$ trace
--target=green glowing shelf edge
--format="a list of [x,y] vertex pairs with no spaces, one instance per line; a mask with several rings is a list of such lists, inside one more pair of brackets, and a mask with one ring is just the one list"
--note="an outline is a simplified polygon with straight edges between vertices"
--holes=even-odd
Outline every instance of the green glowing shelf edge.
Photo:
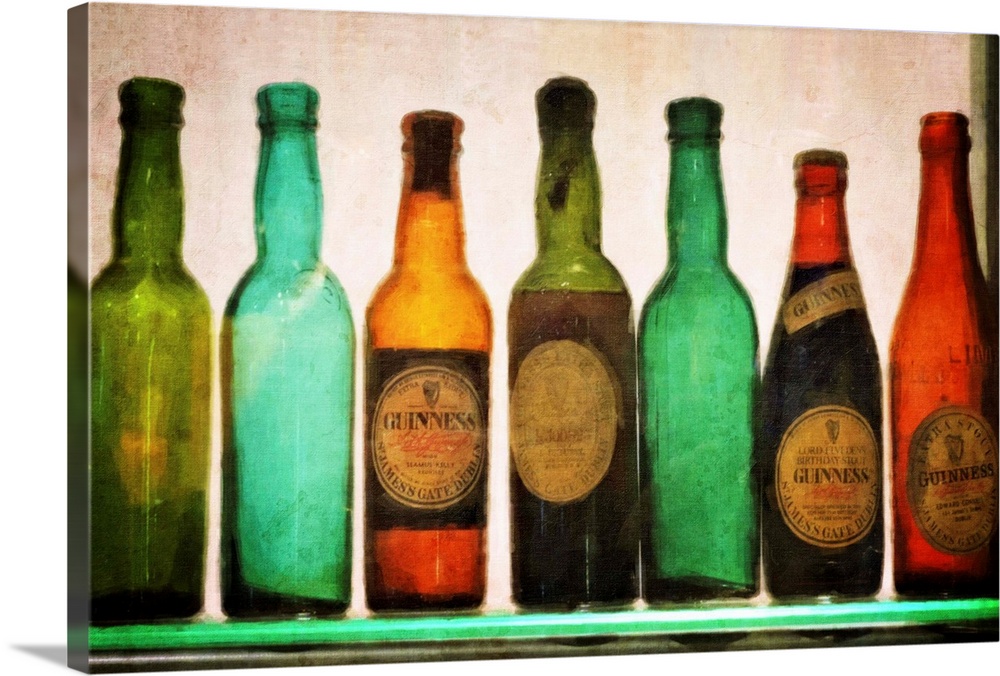
[[915,625],[994,623],[998,620],[998,602],[995,598],[966,600],[861,602],[814,605],[719,606],[688,606],[665,610],[639,610],[624,612],[537,613],[523,614],[504,612],[448,616],[412,616],[289,621],[211,621],[90,628],[89,635],[91,652],[190,649],[368,644],[394,642],[504,640],[674,634],[829,629],[855,629]]

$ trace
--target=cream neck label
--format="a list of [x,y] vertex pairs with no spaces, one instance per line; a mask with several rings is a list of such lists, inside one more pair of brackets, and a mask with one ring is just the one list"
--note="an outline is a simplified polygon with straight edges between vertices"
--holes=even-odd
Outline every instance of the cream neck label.
[[797,537],[810,544],[826,548],[842,547],[858,542],[870,532],[877,518],[880,498],[879,448],[873,431],[867,420],[854,410],[842,406],[828,405],[807,410],[788,427],[779,446],[775,468],[775,480],[777,499],[784,522]]
[[937,550],[950,554],[968,554],[987,545],[997,526],[998,484],[996,436],[988,423],[977,413],[961,407],[946,407],[934,411],[923,420],[911,438],[907,476],[907,496],[912,513],[923,536]]
[[412,367],[398,374],[385,385],[375,407],[372,425],[372,449],[375,472],[382,487],[393,499],[409,507],[424,509],[440,509],[457,503],[473,490],[483,473],[486,435],[481,401],[473,385],[461,374],[446,367]]
[[864,309],[865,305],[858,276],[854,270],[848,270],[829,275],[806,286],[792,296],[783,306],[781,312],[782,321],[788,334],[792,334],[823,318],[852,309]]
[[520,366],[510,399],[510,442],[514,466],[525,487],[534,495],[544,501],[559,504],[581,500],[597,487],[607,473],[614,453],[618,426],[619,408],[613,375],[599,354],[589,347],[570,340],[557,340],[543,343],[532,349]]

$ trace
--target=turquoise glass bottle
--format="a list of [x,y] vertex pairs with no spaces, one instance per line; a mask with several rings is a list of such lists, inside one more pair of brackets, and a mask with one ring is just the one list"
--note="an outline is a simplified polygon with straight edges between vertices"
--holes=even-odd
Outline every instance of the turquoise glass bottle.
[[240,617],[328,616],[343,613],[350,602],[353,390],[354,332],[348,301],[340,283],[319,258],[323,204],[316,146],[318,93],[302,82],[265,85],[257,94],[261,143],[255,198],[257,258],[231,294],[223,321],[221,358],[223,389],[224,448],[223,473],[223,607],[228,615]]
[[138,77],[120,86],[122,139],[116,196],[112,218],[113,258],[93,282],[91,296],[91,621],[97,624],[185,618],[195,614],[202,608],[206,545],[206,500],[209,478],[211,351],[211,312],[207,296],[183,264],[182,251],[184,206],[179,144],[184,90],[174,82]]
[[650,603],[751,596],[757,592],[758,534],[755,480],[752,473],[755,405],[758,388],[758,336],[750,297],[727,264],[727,217],[720,162],[722,105],[705,97],[674,100],[666,108],[670,148],[670,176],[667,206],[668,266],[645,302],[639,327],[641,472],[646,510],[643,556],[645,597]]

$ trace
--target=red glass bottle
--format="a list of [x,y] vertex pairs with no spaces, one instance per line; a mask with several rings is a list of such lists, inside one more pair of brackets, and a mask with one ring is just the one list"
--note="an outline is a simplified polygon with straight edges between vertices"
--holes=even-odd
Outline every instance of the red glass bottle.
[[919,147],[922,156],[920,198],[913,264],[894,329],[890,352],[890,405],[893,475],[894,576],[897,593],[908,597],[997,596],[997,431],[998,399],[996,318],[989,305],[986,284],[978,264],[969,192],[968,163],[970,144],[967,118],[956,112],[935,112],[922,117]]

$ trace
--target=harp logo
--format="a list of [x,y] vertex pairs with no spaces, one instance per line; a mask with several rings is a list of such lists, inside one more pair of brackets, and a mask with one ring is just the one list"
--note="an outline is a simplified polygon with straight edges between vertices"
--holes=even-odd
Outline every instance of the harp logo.
[[430,408],[434,408],[438,401],[440,394],[440,381],[423,381],[422,388],[423,393],[426,403]]
[[828,419],[825,424],[829,440],[831,444],[836,443],[839,435],[840,425],[838,421],[833,419]]
[[952,464],[958,464],[961,460],[964,453],[964,438],[960,435],[947,435],[945,438],[945,445],[947,449],[948,457]]

